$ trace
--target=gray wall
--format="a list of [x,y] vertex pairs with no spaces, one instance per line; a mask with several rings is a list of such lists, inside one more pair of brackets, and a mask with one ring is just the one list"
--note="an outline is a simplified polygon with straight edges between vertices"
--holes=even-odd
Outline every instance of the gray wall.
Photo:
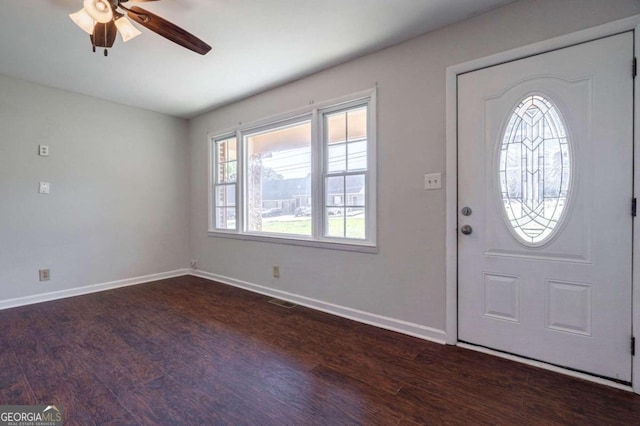
[[[445,191],[423,191],[422,175],[427,172],[445,172],[445,68],[452,65],[635,14],[640,12],[638,0],[522,0],[497,10],[330,69],[187,121],[0,76],[0,301],[187,268],[190,258],[198,259],[200,270],[333,304],[441,330],[445,328]],[[378,83],[378,228],[379,254],[367,254],[207,237],[207,134],[304,106],[312,100],[323,101],[374,87]],[[52,193],[47,196],[37,194],[38,181],[51,181]],[[41,268],[51,268],[52,281],[39,283],[37,272]],[[49,144],[52,153],[47,159],[37,155],[37,144]],[[281,279],[271,278],[271,265],[280,264]]]
[[[188,208],[189,202],[187,121],[49,88],[0,75],[0,302],[10,299],[142,276],[188,267]],[[40,283],[37,276],[39,268],[50,268],[52,281]],[[41,195],[37,193],[39,181],[51,181],[51,195]],[[39,157],[36,150],[39,144],[50,145],[50,157]]]
[[[199,261],[199,269],[222,276],[440,330],[445,329],[445,191],[423,191],[423,174],[429,172],[445,172],[445,71],[448,66],[529,44],[631,15],[640,12],[640,2],[632,0],[524,0],[445,28],[388,49],[375,53],[236,103],[194,119],[190,123],[191,163],[191,256]],[[308,105],[311,100],[323,101],[373,87],[378,82],[378,231],[379,254],[367,254],[207,237],[207,133],[231,128],[241,122],[249,122]],[[281,279],[271,278],[271,266],[280,265]]]

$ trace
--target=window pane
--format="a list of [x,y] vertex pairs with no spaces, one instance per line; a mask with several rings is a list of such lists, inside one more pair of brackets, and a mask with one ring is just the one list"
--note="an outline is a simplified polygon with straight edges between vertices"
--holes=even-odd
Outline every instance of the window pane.
[[348,144],[348,171],[367,170],[367,144],[366,139],[365,141],[353,142]]
[[326,137],[329,144],[345,142],[346,140],[346,131],[347,127],[346,118],[347,116],[345,112],[335,113],[337,114],[326,115],[326,131],[327,135]]
[[348,140],[350,141],[367,138],[367,110],[366,106],[361,108],[355,109],[348,111],[347,115],[348,127]]
[[307,121],[298,124],[245,136],[247,151],[247,230],[255,232],[265,232],[278,234],[311,235],[311,209],[301,211],[300,208],[308,207],[308,200],[311,196],[311,123]]
[[343,208],[327,207],[325,210],[325,223],[327,224],[326,229],[327,229],[326,236],[332,237],[336,237],[345,238],[345,209]]
[[354,206],[365,207],[365,175],[353,175],[346,177],[346,200],[345,204],[348,206]]
[[339,176],[337,177],[330,177],[326,179],[326,184],[325,186],[327,207],[338,206],[344,206],[345,184],[345,180],[344,176]]
[[328,145],[328,172],[330,173],[341,172],[346,171],[346,144],[338,144],[334,145]]
[[215,142],[217,146],[217,162],[223,162],[232,161],[237,159],[237,154],[236,137]]
[[344,206],[345,202],[345,176],[338,176],[336,177],[328,177],[325,181],[325,197],[326,205],[324,211],[325,228],[326,230],[325,235],[331,237],[339,237],[343,238],[345,235],[345,225],[344,220],[345,210]]
[[347,210],[345,219],[346,223],[346,238],[365,239],[366,237],[365,227],[366,223],[365,216],[365,208],[348,208]]
[[221,229],[236,229],[236,225],[235,208],[221,207],[223,208],[216,208],[216,215],[215,220],[216,224],[216,228]]
[[237,162],[235,161],[224,163],[220,163],[218,166],[218,183],[224,183],[235,182],[237,178]]
[[217,174],[216,179],[216,183],[224,183],[235,182],[237,179],[237,150],[236,137],[232,138],[216,141],[216,158],[215,158]]
[[236,190],[235,185],[226,185],[217,187],[216,192],[216,207],[230,207],[235,206],[235,200]]

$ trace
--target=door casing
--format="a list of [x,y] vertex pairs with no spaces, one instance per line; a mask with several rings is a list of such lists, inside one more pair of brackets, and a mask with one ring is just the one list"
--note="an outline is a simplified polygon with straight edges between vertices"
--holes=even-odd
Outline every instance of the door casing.
[[[457,274],[458,260],[457,203],[458,199],[457,160],[457,106],[457,76],[461,74],[586,42],[631,30],[634,31],[634,47],[636,58],[640,44],[640,14],[631,17],[565,35],[475,60],[448,67],[446,73],[446,250],[446,342],[453,345],[458,344],[457,329],[458,325]],[[550,369],[590,380],[631,390],[640,395],[640,353],[632,359],[632,389],[609,381],[551,366]],[[634,273],[632,283],[633,302],[632,307],[632,329],[640,340],[640,274]],[[634,84],[634,142],[640,140],[640,121],[638,111],[640,111],[640,84]],[[640,227],[633,225],[633,271],[640,271]],[[639,198],[640,178],[640,149],[634,149],[634,197]],[[544,369],[545,363],[533,362]],[[524,360],[517,357],[509,357],[518,360]]]

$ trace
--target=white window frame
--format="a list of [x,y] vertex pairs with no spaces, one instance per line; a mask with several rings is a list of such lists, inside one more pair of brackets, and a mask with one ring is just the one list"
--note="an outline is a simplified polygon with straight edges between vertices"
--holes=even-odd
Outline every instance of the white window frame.
[[[246,124],[242,124],[235,128],[208,134],[209,169],[208,174],[209,187],[208,220],[208,236],[325,248],[375,253],[377,252],[377,186],[376,123],[377,119],[376,106],[376,88],[334,100],[320,103],[310,102],[310,106],[273,117]],[[245,136],[301,122],[311,120],[311,181],[312,231],[311,236],[306,236],[247,231],[246,202],[247,191],[246,144]],[[325,182],[325,163],[327,148],[324,139],[324,115],[360,106],[367,106],[367,171],[356,173],[365,175],[365,231],[366,239],[354,239],[339,237],[327,237],[324,230]],[[235,137],[237,142],[236,214],[236,229],[215,229],[215,217],[216,209],[214,193],[217,163],[215,150],[217,141]]]
[[[214,205],[217,199],[216,194],[216,189],[220,187],[226,187],[234,184],[236,191],[235,197],[236,219],[236,229],[220,228],[216,228],[217,231],[235,232],[239,228],[238,215],[237,216],[238,210],[239,195],[238,186],[238,177],[240,172],[239,167],[240,163],[238,157],[240,153],[239,148],[240,143],[237,139],[235,134],[227,134],[227,137],[219,137],[212,140],[209,151],[210,177],[209,204],[211,208],[209,222],[209,229],[214,228],[217,211]],[[216,146],[217,143],[228,140],[236,137],[236,178],[234,182],[218,183],[218,177],[216,168],[219,163],[219,153]]]

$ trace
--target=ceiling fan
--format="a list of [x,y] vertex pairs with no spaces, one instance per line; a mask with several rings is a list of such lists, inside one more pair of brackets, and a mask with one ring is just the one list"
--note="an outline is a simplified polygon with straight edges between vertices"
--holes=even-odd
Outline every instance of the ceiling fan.
[[[183,29],[153,13],[136,6],[130,8],[122,5],[130,0],[85,0],[80,11],[69,15],[72,20],[90,36],[94,53],[97,47],[104,47],[104,56],[108,56],[108,48],[112,47],[119,31],[124,43],[136,37],[142,33],[126,18],[125,14],[134,21],[175,43],[202,55],[206,54],[211,50],[211,46]],[[157,0],[131,0],[139,2],[155,1]]]

